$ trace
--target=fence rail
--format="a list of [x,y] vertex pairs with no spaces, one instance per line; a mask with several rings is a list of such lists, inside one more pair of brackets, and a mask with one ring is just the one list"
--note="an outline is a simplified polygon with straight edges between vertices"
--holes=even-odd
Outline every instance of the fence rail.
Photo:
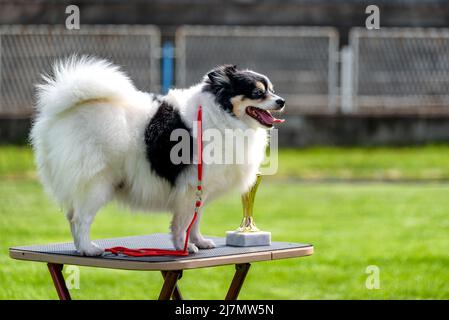
[[17,26],[0,26],[0,115],[26,116],[31,114],[34,101],[34,90],[35,84],[41,82],[41,74],[50,72],[52,64],[56,61],[74,54],[82,55],[86,54],[108,59],[123,67],[124,71],[132,78],[138,88],[145,90],[160,91],[159,60],[160,36],[159,29],[153,26],[125,25],[84,25],[78,30],[68,30],[61,26],[40,25],[36,26]]

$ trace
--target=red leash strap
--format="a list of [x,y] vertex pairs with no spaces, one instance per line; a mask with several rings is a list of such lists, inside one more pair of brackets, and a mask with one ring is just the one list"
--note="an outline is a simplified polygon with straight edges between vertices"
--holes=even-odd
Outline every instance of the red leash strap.
[[123,247],[113,247],[105,249],[105,251],[116,255],[120,254],[133,257],[156,256],[186,256],[189,254],[188,249],[188,243],[191,229],[197,218],[198,212],[202,204],[202,173],[203,169],[202,164],[202,150],[203,152],[202,143],[202,106],[199,106],[197,114],[197,152],[198,156],[197,173],[197,184],[195,208],[193,217],[186,231],[186,236],[183,250],[175,250],[155,248],[142,248],[134,249]]

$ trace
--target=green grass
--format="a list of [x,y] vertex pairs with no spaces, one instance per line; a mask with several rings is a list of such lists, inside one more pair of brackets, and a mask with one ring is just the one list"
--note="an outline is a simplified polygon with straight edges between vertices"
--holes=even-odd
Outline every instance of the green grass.
[[35,167],[33,161],[33,155],[31,149],[27,147],[15,146],[0,146],[0,177],[31,177],[35,175]]
[[[279,179],[288,178],[317,181],[324,180],[375,180],[379,181],[388,180],[449,180],[449,145],[428,145],[430,146],[404,147],[397,148],[389,147],[371,147],[367,148],[355,147],[342,148],[338,147],[317,147],[302,149],[280,149],[279,154],[279,166],[278,173],[269,179]],[[27,147],[3,146],[0,150],[0,176],[17,177],[34,177],[34,164],[31,150]]]
[[407,147],[394,148],[390,147],[371,147],[367,148],[355,147],[344,148],[332,147],[315,147],[302,150],[298,149],[283,150],[279,151],[279,170],[276,178],[291,177],[309,180],[376,180],[380,181],[385,180],[449,180],[449,145],[429,145],[429,146]]
[[[438,183],[301,183],[275,180],[262,182],[255,204],[256,217],[259,227],[271,231],[275,241],[309,242],[315,244],[315,255],[303,258],[254,263],[240,295],[241,299],[435,299],[449,298],[449,258],[447,252],[449,245],[449,185]],[[63,215],[45,195],[32,169],[30,153],[26,150],[9,147],[0,150],[0,299],[57,299],[44,263],[11,260],[8,256],[8,248],[12,246],[39,243],[70,241],[70,231]],[[80,267],[80,289],[71,291],[75,299],[155,299],[162,284],[161,274],[154,272],[120,271]],[[168,231],[169,215],[131,213],[112,204],[100,211],[93,226],[93,238],[102,238],[144,234]],[[187,270],[180,282],[180,287],[187,299],[219,299],[223,298],[233,274],[233,266]],[[341,167],[330,160],[349,158],[349,164],[357,163],[355,154],[363,154],[362,149],[315,148],[299,152],[287,151],[282,153],[280,163],[281,172],[304,172],[300,166],[307,165],[312,170],[326,172],[325,161],[335,169]],[[241,207],[238,194],[231,194],[208,206],[202,225],[204,234],[223,236],[225,231],[235,228],[241,217]],[[444,161],[435,155],[440,151],[440,157],[445,157],[446,147],[425,147],[413,149],[398,149],[398,158],[407,159],[414,154],[422,160],[410,160],[414,165],[403,165],[404,172],[421,171],[420,163],[427,166],[425,159],[435,159],[434,166],[445,172]],[[369,290],[364,286],[368,275],[364,272],[370,264],[380,268],[380,290]],[[395,154],[391,149],[366,149],[380,159],[386,159],[377,167],[389,168],[388,163],[396,163],[388,157]],[[355,165],[353,171],[366,172]],[[367,166],[376,167],[376,163],[371,162]],[[321,177],[331,175],[324,172]]]

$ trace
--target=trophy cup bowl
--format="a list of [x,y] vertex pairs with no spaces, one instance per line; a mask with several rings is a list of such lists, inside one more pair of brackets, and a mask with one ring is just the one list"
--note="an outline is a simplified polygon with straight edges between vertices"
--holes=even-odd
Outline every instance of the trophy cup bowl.
[[265,246],[271,244],[271,233],[269,232],[259,230],[255,224],[253,211],[255,196],[262,177],[261,174],[257,174],[256,182],[250,189],[249,191],[242,195],[243,217],[241,224],[235,231],[226,231],[226,245],[231,246],[245,247],[254,246]]

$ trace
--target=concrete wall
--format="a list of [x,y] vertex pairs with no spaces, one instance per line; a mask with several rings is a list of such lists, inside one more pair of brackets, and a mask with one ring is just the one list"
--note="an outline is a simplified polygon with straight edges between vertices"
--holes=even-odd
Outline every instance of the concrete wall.
[[0,118],[0,144],[28,144],[28,139],[29,131],[31,127],[31,120],[26,118],[24,119],[18,118],[12,119],[8,119]]
[[286,118],[286,123],[279,126],[279,142],[281,146],[290,146],[301,147],[314,145],[401,145],[449,142],[449,118],[445,117],[400,117],[396,116],[392,117],[327,116],[305,116],[293,115]]
[[[449,142],[449,118],[431,117],[359,117],[337,116],[304,116],[293,115],[285,117],[287,122],[278,126],[279,132],[279,145],[283,147],[303,147],[315,145],[338,145],[342,146],[357,145],[401,145]],[[0,119],[0,144],[28,144],[28,136],[31,125],[30,119]]]

